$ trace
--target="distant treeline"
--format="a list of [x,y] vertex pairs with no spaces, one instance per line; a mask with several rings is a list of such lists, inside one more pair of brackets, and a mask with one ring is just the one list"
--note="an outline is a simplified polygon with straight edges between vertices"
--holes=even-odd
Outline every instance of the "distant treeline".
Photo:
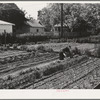
[[[94,34],[100,33],[100,4],[96,3],[95,4],[89,3],[64,3],[63,6],[63,21],[67,26],[68,29],[69,27],[69,32],[87,32],[96,33]],[[39,12],[38,18],[43,25],[45,26],[45,30],[48,31],[53,30],[54,26],[55,25],[61,23],[61,4],[59,3],[51,3],[46,6],[48,7],[45,7],[41,10]]]

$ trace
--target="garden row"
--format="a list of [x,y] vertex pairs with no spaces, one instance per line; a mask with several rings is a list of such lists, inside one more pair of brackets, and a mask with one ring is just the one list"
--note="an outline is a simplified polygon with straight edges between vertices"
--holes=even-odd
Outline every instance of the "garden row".
[[33,84],[34,84],[34,80],[35,81],[38,79],[40,79],[44,77],[45,76],[51,75],[52,74],[58,71],[64,70],[65,69],[69,67],[75,65],[73,64],[77,64],[89,58],[86,56],[80,56],[75,58],[74,58],[68,61],[64,60],[65,61],[57,61],[41,68],[35,68],[20,72],[18,75],[13,77],[14,76],[8,76],[7,78],[3,79],[0,80],[0,88],[22,88],[22,86],[26,84],[26,85],[30,83]]
[[94,48],[94,44],[87,44],[89,43],[82,44],[78,43],[74,43],[70,42],[72,43],[67,42],[65,43],[49,43],[43,44],[31,45],[27,45],[28,48],[35,48],[37,46],[41,46],[41,45],[45,47],[47,50],[51,48],[53,49],[53,51],[59,52],[60,50],[70,45],[72,48],[73,50],[76,46],[77,47],[82,50],[89,49],[90,49]]
[[33,55],[30,53],[24,53],[26,54],[14,55],[13,55],[5,57],[0,58],[0,64],[13,63],[11,62],[19,61],[27,59],[29,59],[29,58],[34,56],[34,53]]
[[0,77],[5,77],[9,75],[9,74],[12,75],[12,74],[16,75],[15,72],[17,72],[17,73],[23,70],[30,69],[28,68],[33,68],[38,65],[40,65],[44,63],[48,63],[52,61],[57,59],[58,58],[58,54],[54,53],[45,53],[45,54],[32,58],[31,58],[27,60],[18,61],[11,63],[5,64],[0,66]]
[[[42,82],[40,82],[34,85],[35,86],[30,88],[43,89],[53,89],[51,88],[56,89],[66,89],[64,88],[68,89],[71,84],[73,84],[79,80],[82,79],[84,80],[83,77],[88,75],[91,71],[96,70],[94,69],[99,67],[95,64],[97,63],[99,65],[100,64],[100,60],[97,58],[95,59],[91,59],[89,60],[85,63],[73,66],[73,67],[68,70],[65,70],[62,72],[53,76],[46,80],[42,80]],[[71,87],[70,88],[71,90]]]
[[[22,51],[25,53],[17,54],[12,55],[12,54],[8,56],[1,57],[0,60],[0,64],[4,64],[13,62],[18,61],[26,60],[33,57],[37,56],[41,56],[46,55],[44,54],[48,52],[52,52],[54,51],[50,48],[47,49],[43,46],[42,45],[38,46],[37,47],[37,48],[32,47],[34,48],[28,48],[27,46],[21,45],[23,46],[20,46],[19,50],[23,50]],[[6,50],[6,52],[7,52],[7,51]],[[25,51],[26,52],[24,52],[24,51]],[[16,53],[17,53],[17,52],[16,51]]]
[[87,75],[81,79],[74,83],[68,86],[67,88],[72,89],[92,89],[96,87],[96,86],[100,84],[100,60],[98,65],[98,62],[96,66],[99,66],[96,68]]

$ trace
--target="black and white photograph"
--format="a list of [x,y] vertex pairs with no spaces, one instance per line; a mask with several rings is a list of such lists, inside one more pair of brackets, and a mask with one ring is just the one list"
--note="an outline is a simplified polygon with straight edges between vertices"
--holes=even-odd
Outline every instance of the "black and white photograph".
[[[42,89],[63,89],[62,92],[65,89],[100,89],[100,2],[96,3],[70,3],[64,2],[60,3],[46,2],[29,2],[21,1],[13,2],[0,2],[0,89],[29,89],[33,90]],[[57,90],[58,92],[61,90]]]

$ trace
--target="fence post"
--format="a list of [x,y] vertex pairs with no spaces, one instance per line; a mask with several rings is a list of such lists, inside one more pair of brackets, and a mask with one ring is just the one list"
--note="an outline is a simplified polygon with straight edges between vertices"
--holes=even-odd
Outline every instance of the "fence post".
[[61,34],[60,38],[64,37],[63,36],[63,3],[61,3]]
[[5,40],[5,48],[6,46],[6,30],[4,30]]

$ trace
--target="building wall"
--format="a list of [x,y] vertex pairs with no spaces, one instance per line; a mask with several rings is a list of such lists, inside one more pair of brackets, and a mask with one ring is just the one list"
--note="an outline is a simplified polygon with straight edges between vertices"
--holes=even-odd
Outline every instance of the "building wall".
[[34,34],[35,35],[44,35],[44,28],[40,27],[41,28],[37,27],[30,27],[30,32]]
[[12,25],[0,25],[0,34],[4,33],[4,29],[7,33],[12,33],[13,32]]
[[37,27],[32,27],[28,26],[24,26],[21,28],[16,30],[16,33],[20,32],[19,31],[23,34],[26,33],[30,33],[36,35],[44,35],[45,34],[44,29],[45,28],[39,27],[41,28]]
[[56,31],[54,31],[54,36],[59,36],[60,32]]

